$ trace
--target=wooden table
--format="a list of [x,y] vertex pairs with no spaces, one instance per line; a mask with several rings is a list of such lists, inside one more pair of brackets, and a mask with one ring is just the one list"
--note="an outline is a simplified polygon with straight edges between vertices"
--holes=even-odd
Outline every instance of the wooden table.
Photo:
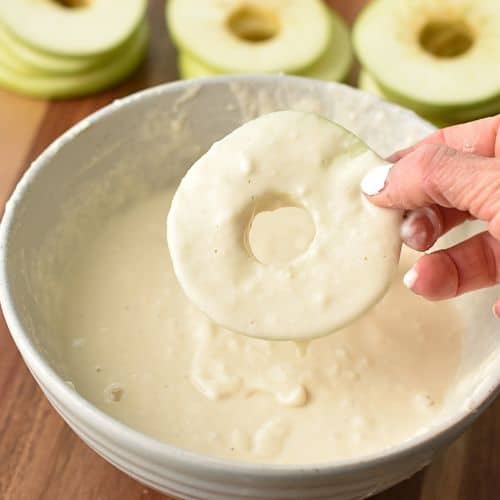
[[[146,488],[117,470],[102,459],[81,442],[51,407],[28,372],[9,335],[3,318],[0,314],[0,500],[101,500],[168,499],[163,495]],[[151,0],[149,14],[152,30],[152,40],[148,59],[131,80],[117,88],[92,97],[60,102],[34,100],[0,90],[0,216],[3,212],[5,201],[23,172],[34,158],[55,138],[76,122],[116,98],[145,87],[176,79],[175,52],[165,33],[162,0]],[[375,497],[378,500],[500,500],[500,397],[466,433],[428,467],[410,479]],[[331,0],[349,21],[354,17],[363,0]]]

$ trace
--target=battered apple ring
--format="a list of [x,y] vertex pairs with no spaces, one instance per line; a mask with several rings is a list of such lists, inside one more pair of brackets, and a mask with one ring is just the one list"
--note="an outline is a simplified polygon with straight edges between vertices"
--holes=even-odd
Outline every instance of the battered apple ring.
[[[189,299],[215,322],[231,330],[255,337],[277,340],[305,340],[333,332],[357,317],[379,300],[388,287],[397,265],[401,245],[399,231],[402,212],[375,207],[365,199],[360,190],[360,181],[369,169],[386,164],[358,138],[340,126],[314,114],[291,111],[281,111],[262,116],[241,126],[216,144],[193,165],[182,180],[173,199],[167,222],[167,238],[176,277]],[[302,207],[308,212],[315,226],[315,234],[308,248],[289,262],[267,265],[257,260],[248,245],[248,231],[256,214],[286,206]]]

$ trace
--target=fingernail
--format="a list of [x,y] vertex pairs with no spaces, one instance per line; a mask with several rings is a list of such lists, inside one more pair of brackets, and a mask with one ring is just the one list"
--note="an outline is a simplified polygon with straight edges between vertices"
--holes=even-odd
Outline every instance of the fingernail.
[[415,268],[416,267],[411,267],[405,274],[403,278],[403,282],[405,286],[409,289],[413,289],[414,286],[418,278],[418,274]]
[[402,223],[400,230],[400,235],[403,242],[408,246],[416,250],[424,250],[428,239],[428,235],[424,225],[416,223],[420,217],[416,212],[411,212]]
[[500,303],[498,302],[496,302],[493,306],[492,311],[494,316],[498,319],[500,319]]
[[400,232],[401,238],[405,244],[414,249],[420,251],[426,250],[435,242],[442,232],[441,222],[434,211],[428,207],[418,209],[414,210],[409,213],[401,225]]
[[377,194],[382,191],[386,183],[387,178],[392,164],[387,164],[372,168],[364,177],[361,182],[361,188],[364,194],[371,196]]

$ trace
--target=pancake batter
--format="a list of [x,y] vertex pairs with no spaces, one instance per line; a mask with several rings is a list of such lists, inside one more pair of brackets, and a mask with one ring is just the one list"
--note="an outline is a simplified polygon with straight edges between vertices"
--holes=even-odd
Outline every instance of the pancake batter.
[[[74,260],[67,282],[65,312],[62,327],[74,388],[98,407],[132,427],[171,444],[194,451],[244,461],[285,464],[322,462],[368,454],[397,444],[429,425],[439,412],[458,367],[461,344],[461,329],[451,303],[429,303],[405,290],[398,275],[390,291],[375,308],[340,332],[314,341],[301,350],[292,342],[270,342],[249,338],[218,328],[193,306],[180,290],[171,268],[164,233],[165,219],[173,192],[159,192],[109,220]],[[409,267],[412,259],[406,255],[401,273]]]

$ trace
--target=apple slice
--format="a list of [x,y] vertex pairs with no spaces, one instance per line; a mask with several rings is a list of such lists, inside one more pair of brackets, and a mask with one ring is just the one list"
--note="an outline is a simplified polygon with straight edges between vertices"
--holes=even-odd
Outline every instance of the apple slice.
[[84,57],[78,57],[58,56],[35,49],[19,40],[3,26],[0,23],[0,43],[6,51],[24,67],[29,67],[41,72],[61,74],[72,74],[87,71],[102,64],[105,60],[109,60],[121,47],[103,55]]
[[21,40],[35,48],[51,53],[68,56],[92,56],[113,50],[126,41],[144,18],[147,0],[122,0],[118,2],[110,0],[0,0],[0,22]]
[[374,78],[365,70],[361,69],[359,73],[358,82],[358,88],[374,95],[383,99],[389,100]]
[[[348,28],[342,19],[334,13],[331,14],[332,24],[332,37],[329,45],[322,56],[315,63],[300,74],[301,76],[331,81],[341,81],[346,78],[352,64],[352,52]],[[182,51],[178,57],[179,72],[182,78],[188,79],[206,76],[212,76],[223,73],[206,65],[185,51]]]
[[7,70],[8,70],[28,75],[32,73],[28,67],[21,61],[19,61],[6,45],[0,43],[0,70],[3,65]]
[[[175,274],[187,297],[214,322],[232,331],[270,340],[306,340],[333,332],[349,323],[375,304],[385,293],[393,277],[401,249],[400,227],[402,211],[376,208],[361,195],[360,182],[369,170],[376,167],[387,169],[389,165],[368,148],[361,140],[339,125],[315,114],[286,110],[263,115],[244,124],[213,145],[187,172],[181,181],[173,198],[167,220],[167,241]],[[255,225],[266,224],[261,217],[268,217],[282,209],[295,211],[280,222],[301,228],[303,240],[291,237],[280,245],[275,245],[276,231],[260,231]]]
[[365,70],[361,70],[359,75],[358,86],[361,89],[367,91],[384,99],[389,100],[413,110],[429,121],[440,127],[468,121],[487,116],[493,115],[500,112],[500,98],[492,99],[481,104],[463,107],[445,108],[429,108],[393,95],[386,92],[374,78]]
[[256,0],[248,1],[230,0],[223,2],[212,0],[170,0],[167,4],[167,21],[171,35],[178,46],[204,64],[221,73],[274,72],[299,73],[314,64],[325,52],[330,42],[332,34],[332,23],[328,8],[319,0]]
[[374,81],[386,98],[401,105],[412,109],[424,116],[428,116],[442,118],[448,123],[455,123],[472,120],[500,112],[500,95],[488,100],[475,103],[466,103],[462,105],[435,106],[426,102],[419,102],[385,88],[381,82]]
[[398,0],[376,0],[366,7],[356,21],[354,29],[354,43],[357,54],[362,64],[385,90],[416,103],[436,108],[443,107],[461,107],[490,102],[500,97],[500,6],[498,0],[467,0],[441,1],[416,0],[409,2]]
[[[390,101],[397,102],[386,95],[377,82],[366,70],[361,69],[359,74],[358,81],[358,88],[365,91],[370,93],[382,99]],[[447,121],[439,120],[438,118],[425,115],[426,114],[418,111],[418,114],[435,125],[439,127],[443,127],[448,125]],[[399,104],[403,105],[405,104],[399,103]]]
[[382,83],[370,75],[372,81],[372,85],[376,85],[386,98],[401,105],[412,109],[423,115],[442,117],[447,118],[450,122],[471,120],[499,112],[500,95],[488,100],[472,103],[465,103],[461,105],[436,105],[414,100],[385,87]]
[[353,61],[353,57],[350,38],[350,34],[347,26],[341,17],[332,11],[330,15],[332,24],[332,36],[330,42],[323,55],[311,66],[304,71],[301,75],[307,77],[331,81],[343,81],[347,76]]
[[[99,67],[85,73],[70,75],[47,75],[30,70],[23,72],[13,70],[0,63],[0,85],[9,89],[37,97],[50,98],[62,98],[86,95],[110,87],[127,77],[140,63],[146,51],[148,40],[148,29],[147,24],[144,20],[123,47],[122,51],[113,59]],[[5,56],[6,52],[0,45],[0,62]]]

